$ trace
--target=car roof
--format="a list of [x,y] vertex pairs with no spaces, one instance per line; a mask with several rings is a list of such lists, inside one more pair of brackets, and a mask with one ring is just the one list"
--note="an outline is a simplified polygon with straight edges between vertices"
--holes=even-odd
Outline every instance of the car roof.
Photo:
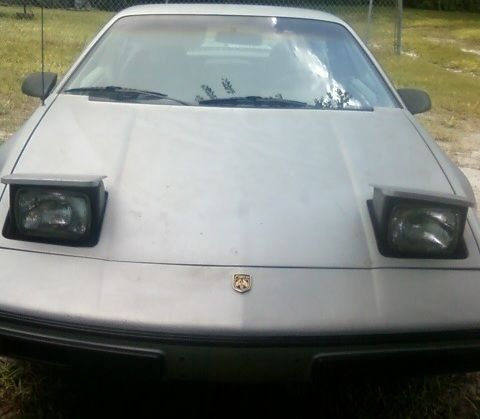
[[196,15],[216,15],[239,16],[269,16],[313,19],[327,21],[344,24],[342,20],[330,14],[318,10],[297,8],[249,5],[217,4],[152,4],[148,5],[141,5],[135,6],[125,9],[117,14],[117,17],[121,17],[135,15],[175,14]]

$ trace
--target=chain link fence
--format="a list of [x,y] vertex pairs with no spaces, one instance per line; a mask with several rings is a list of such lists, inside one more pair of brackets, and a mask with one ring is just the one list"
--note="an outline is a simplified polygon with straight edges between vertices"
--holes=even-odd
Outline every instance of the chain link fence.
[[281,6],[305,8],[325,11],[338,16],[350,24],[367,43],[373,51],[380,50],[400,53],[401,47],[402,8],[403,0],[223,0],[166,0],[162,1],[150,0],[0,0],[0,4],[20,7],[25,15],[31,14],[32,7],[44,6],[46,8],[65,9],[73,11],[93,11],[97,10],[118,11],[133,5],[153,3],[210,3],[241,4]]

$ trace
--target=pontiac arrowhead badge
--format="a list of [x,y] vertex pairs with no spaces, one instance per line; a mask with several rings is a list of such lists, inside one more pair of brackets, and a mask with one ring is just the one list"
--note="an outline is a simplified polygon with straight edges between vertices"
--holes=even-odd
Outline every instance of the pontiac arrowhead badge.
[[250,275],[246,274],[234,274],[233,280],[233,284],[232,285],[234,290],[240,293],[244,293],[250,290],[252,286],[252,281]]

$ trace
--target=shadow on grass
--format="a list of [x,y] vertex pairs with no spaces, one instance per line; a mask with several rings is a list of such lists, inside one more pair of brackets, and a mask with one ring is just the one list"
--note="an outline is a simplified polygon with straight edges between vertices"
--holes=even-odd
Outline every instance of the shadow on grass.
[[88,417],[100,415],[158,416],[162,415],[196,417],[206,415],[213,417],[230,415],[251,417],[253,413],[257,416],[306,417],[311,415],[330,417],[389,418],[460,417],[478,417],[479,401],[479,375],[473,374],[409,377],[387,376],[372,378],[334,377],[317,384],[267,384],[175,383],[164,383],[155,377],[140,375],[134,371],[123,372],[107,370],[83,371],[65,369],[23,362],[9,362],[9,366],[2,373],[4,386],[6,374],[10,371],[10,394],[2,393],[0,416],[5,417]]
[[32,21],[37,17],[32,13],[30,13],[24,14],[23,11],[19,7],[18,11],[14,12],[10,11],[8,12],[2,11],[0,8],[0,19],[23,20]]

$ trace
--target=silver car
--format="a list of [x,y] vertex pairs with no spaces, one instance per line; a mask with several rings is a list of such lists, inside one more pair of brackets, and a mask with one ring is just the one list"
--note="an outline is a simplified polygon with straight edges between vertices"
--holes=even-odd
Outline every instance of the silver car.
[[46,101],[0,151],[0,173],[4,184],[0,201],[0,218],[4,224],[0,244],[0,349],[6,354],[70,363],[86,357],[145,363],[167,379],[261,380],[268,379],[308,380],[321,377],[324,370],[337,365],[413,366],[476,368],[480,343],[480,232],[472,190],[465,176],[444,154],[412,115],[430,109],[428,94],[414,89],[395,89],[357,35],[343,21],[322,12],[290,8],[222,5],[150,5],[130,8],[116,15],[100,32],[56,87],[56,74],[31,74],[23,83],[23,92]]

